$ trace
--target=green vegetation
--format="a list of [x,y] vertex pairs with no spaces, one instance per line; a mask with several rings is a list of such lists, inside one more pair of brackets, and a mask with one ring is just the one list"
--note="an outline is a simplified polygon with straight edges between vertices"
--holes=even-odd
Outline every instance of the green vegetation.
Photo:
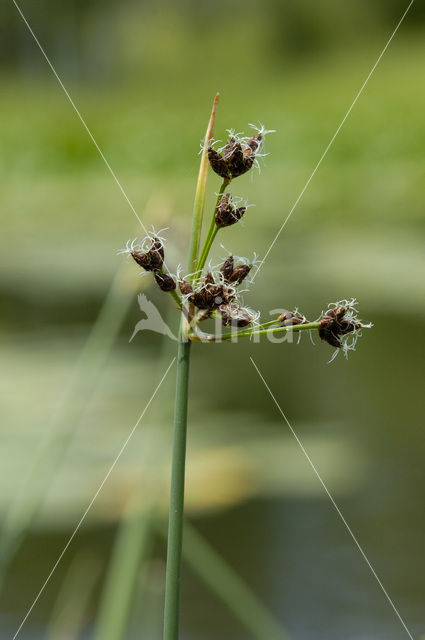
[[[414,567],[395,560],[399,549],[420,550],[424,523],[418,516],[417,471],[422,468],[421,391],[424,296],[424,151],[425,43],[414,13],[412,19],[394,40],[266,262],[255,289],[255,304],[267,322],[271,303],[313,314],[329,292],[330,301],[352,294],[360,300],[363,317],[373,320],[380,330],[363,338],[360,352],[327,367],[328,345],[312,348],[305,335],[299,345],[240,344],[237,351],[221,344],[208,351],[208,369],[193,381],[193,430],[189,435],[188,514],[232,563],[236,553],[248,586],[284,620],[285,584],[297,570],[292,564],[270,593],[271,552],[284,555],[288,523],[279,506],[268,506],[272,524],[264,518],[263,544],[239,545],[226,530],[233,510],[265,499],[321,506],[321,490],[245,363],[254,349],[277,393],[284,389],[287,412],[336,496],[347,502],[365,547],[382,554],[391,570],[390,588],[415,611],[423,601],[423,586]],[[229,227],[224,243],[242,255],[265,252],[386,41],[397,17],[361,10],[333,16],[332,28],[321,34],[318,24],[312,46],[293,49],[265,11],[250,5],[245,15],[226,7],[226,18],[208,30],[198,13],[191,22],[165,10],[146,17],[130,6],[113,28],[118,37],[117,58],[99,77],[87,44],[76,75],[54,46],[47,51],[145,225],[169,226],[167,246],[173,268],[181,261],[189,241],[193,179],[200,159],[196,156],[212,91],[221,90],[222,100],[215,135],[221,139],[228,124],[241,131],[261,113],[265,125],[278,131],[266,141],[273,160],[264,162],[261,178],[240,177],[240,189],[256,207],[248,210],[243,233]],[[25,55],[2,72],[0,112],[1,195],[0,284],[1,297],[3,422],[0,456],[0,513],[10,508],[62,403],[80,353],[122,259],[114,253],[140,230],[131,211],[37,49],[27,42]],[[8,627],[14,632],[157,382],[160,338],[146,331],[127,344],[140,314],[134,292],[148,286],[144,280],[134,282],[133,265],[123,266],[119,319],[109,343],[94,354],[93,375],[68,412],[74,420],[72,440],[31,524],[33,502],[22,520],[32,533],[10,568],[1,597]],[[159,412],[147,417],[78,536],[28,623],[47,628],[49,617],[51,635],[93,623],[99,610],[100,594],[117,524],[121,522],[129,493],[134,491],[143,514],[145,494],[158,489],[158,518],[165,517],[169,474],[172,379],[162,387]],[[149,610],[162,614],[164,548],[151,549],[144,575],[133,576],[147,626]],[[188,633],[201,638],[197,611],[198,581],[189,574],[188,591],[196,599],[183,610]],[[331,626],[341,617],[348,623],[333,585],[328,582],[329,600],[322,611]],[[239,598],[225,602],[254,633],[255,619],[243,619]],[[361,587],[375,604],[379,597],[365,570]],[[79,589],[80,566],[93,567],[92,581]],[[169,304],[152,287],[146,292],[163,313]],[[339,523],[332,521],[328,539],[341,546]],[[305,611],[294,606],[290,630],[305,618]],[[193,532],[194,554],[185,561],[196,565],[201,542]],[[195,369],[205,357],[195,343],[192,347]],[[31,25],[40,31],[43,17],[31,9]],[[390,620],[383,608],[376,606],[375,621]],[[256,606],[272,627],[276,624],[257,601]],[[253,595],[242,586],[242,602],[252,602]],[[367,493],[380,509],[364,508]],[[205,209],[211,211],[216,197],[210,192]],[[53,42],[49,31],[43,35],[46,48]],[[68,617],[69,592],[76,607]],[[164,342],[163,349],[171,355],[175,345]],[[325,576],[314,574],[319,591]],[[327,628],[319,638],[334,638]],[[219,633],[213,625],[208,640]],[[217,561],[216,570],[230,571]],[[212,256],[224,254],[218,245]],[[177,330],[177,316],[169,322]]]

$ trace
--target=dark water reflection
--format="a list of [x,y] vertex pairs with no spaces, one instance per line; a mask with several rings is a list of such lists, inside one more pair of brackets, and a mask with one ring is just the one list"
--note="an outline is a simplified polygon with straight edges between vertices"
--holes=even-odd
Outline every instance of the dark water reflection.
[[[413,636],[418,639],[425,631],[425,555],[423,551],[425,524],[423,390],[419,381],[423,375],[423,341],[420,324],[402,318],[374,317],[378,329],[366,338],[348,365],[341,360],[330,367],[324,363],[323,348],[311,349],[307,341],[296,349],[292,344],[285,347],[285,360],[276,357],[275,345],[243,346],[230,356],[224,347],[210,371],[215,384],[215,393],[230,410],[232,403],[245,405],[264,419],[278,420],[275,408],[247,362],[247,354],[253,355],[301,439],[308,435],[302,425],[304,420],[336,420],[335,437],[342,432],[365,451],[370,463],[364,476],[355,479],[356,490],[340,495],[337,486],[328,485],[349,525]],[[332,640],[403,639],[408,635],[329,499],[320,486],[317,496],[255,502],[199,524],[202,530],[263,598],[297,640]],[[185,625],[189,638],[243,638],[248,637],[221,608],[216,610],[209,594],[203,593],[195,579],[188,577],[185,584]],[[245,373],[231,389],[226,383],[225,376],[215,378],[217,369],[231,372],[233,367]],[[300,450],[298,463],[314,473]]]
[[[275,344],[241,345],[231,353],[225,344],[210,353],[205,377],[191,376],[196,406],[204,406],[209,412],[219,408],[233,426],[241,406],[255,417],[260,434],[263,423],[275,423],[276,429],[288,431],[247,358],[252,353],[302,441],[312,434],[338,438],[342,434],[353,446],[353,457],[362,449],[367,459],[364,475],[351,479],[350,489],[346,491],[327,482],[326,469],[318,469],[415,640],[425,633],[425,556],[422,548],[425,531],[422,403],[423,390],[419,382],[423,368],[420,325],[402,319],[403,341],[397,340],[388,317],[379,317],[372,339],[366,338],[348,364],[341,360],[328,367],[323,346],[312,349],[306,340],[301,345],[282,345],[285,361],[276,357]],[[402,640],[407,634],[318,480],[318,488],[310,495],[290,495],[259,498],[192,521],[276,615],[295,640]],[[11,570],[3,605],[2,638],[10,637],[22,612],[22,604],[31,601],[63,547],[69,533],[30,536]],[[184,569],[182,626],[185,640],[239,640],[252,637],[188,568]],[[46,638],[45,623],[60,584],[74,554],[89,547],[102,559],[104,571],[113,543],[114,527],[82,532],[37,605],[21,638]],[[148,640],[160,640],[164,546],[158,542],[155,552],[159,578],[156,587],[148,594],[138,594],[151,611]],[[96,591],[89,606],[83,637],[90,638],[100,590]],[[301,450],[297,462],[309,474],[314,474]],[[198,349],[194,353],[194,371],[200,366],[205,353]],[[194,408],[192,430],[200,418]],[[140,637],[136,631],[128,637]]]
[[[408,636],[359,551],[328,500],[266,501],[249,505],[202,527],[206,535],[223,549],[227,556],[267,603],[294,637],[301,640],[325,639],[332,640],[401,639]],[[424,593],[423,574],[416,569],[423,559],[420,539],[404,529],[394,504],[387,509],[376,510],[363,496],[354,499],[342,500],[340,506],[375,569],[413,635],[417,637],[424,629],[423,611]],[[250,637],[227,616],[213,606],[209,594],[200,592],[198,583],[189,576],[185,587],[187,602],[197,603],[192,607],[186,603],[185,618],[190,637],[219,638],[243,638]]]

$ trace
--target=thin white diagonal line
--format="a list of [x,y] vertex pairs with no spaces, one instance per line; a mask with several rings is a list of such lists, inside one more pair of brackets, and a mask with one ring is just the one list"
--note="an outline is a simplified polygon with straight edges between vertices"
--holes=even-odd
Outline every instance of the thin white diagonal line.
[[94,137],[80,112],[63,83],[61,79],[39,41],[18,4],[17,4],[16,0],[12,0],[21,17],[53,73],[77,115],[101,157],[135,216],[146,234],[147,234],[146,228],[121,184],[116,175]]
[[253,281],[257,276],[264,263],[294,211],[326,156],[328,152],[358,100],[371,77],[389,46],[394,37],[405,18],[412,5],[415,0],[411,0],[409,4],[379,56],[366,78],[346,113],[324,151],[310,176],[301,191],[277,233],[266,252],[257,269],[251,281]]
[[78,531],[106,482],[111,474],[123,452],[158,391],[177,358],[174,357],[154,391],[145,407],[129,434],[109,469],[90,502],[69,539],[51,570],[42,586],[23,619],[12,640],[16,640],[17,637],[30,614],[39,599],[52,576],[67,550]]
[[259,376],[279,411],[297,442],[310,465],[335,509],[361,554],[380,587],[394,611],[410,639],[414,640],[412,635],[396,607],[377,574],[343,515],[340,509],[328,489],[305,448],[280,406],[278,402],[270,388],[252,357],[250,359]]

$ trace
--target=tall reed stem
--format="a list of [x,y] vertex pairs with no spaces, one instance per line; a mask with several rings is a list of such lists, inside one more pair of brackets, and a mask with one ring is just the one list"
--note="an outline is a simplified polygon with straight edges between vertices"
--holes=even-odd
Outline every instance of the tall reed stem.
[[164,640],[177,640],[179,636],[179,622],[182,548],[183,532],[184,498],[185,472],[187,419],[190,349],[191,343],[180,338],[178,349],[173,447],[168,536],[164,620]]
[[[178,347],[174,426],[169,517],[167,549],[167,559],[163,640],[178,640],[179,635],[180,595],[184,505],[185,472],[189,375],[190,352],[191,344],[187,338],[188,324],[184,313],[182,312]],[[206,190],[206,186],[208,170],[207,143],[213,136],[217,104],[219,95],[216,94],[206,133],[205,140],[198,177],[192,221],[191,236],[188,265],[188,271],[193,272],[198,262],[199,249]]]

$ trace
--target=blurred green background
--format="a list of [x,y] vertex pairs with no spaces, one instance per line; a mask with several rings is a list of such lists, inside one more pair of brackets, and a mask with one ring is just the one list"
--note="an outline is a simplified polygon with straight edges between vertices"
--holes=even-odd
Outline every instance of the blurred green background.
[[[395,640],[408,637],[248,359],[253,356],[415,639],[425,632],[423,369],[424,274],[425,8],[419,1],[412,8],[273,249],[245,302],[268,318],[269,309],[298,307],[312,319],[331,301],[357,296],[363,318],[376,326],[359,341],[357,353],[328,365],[330,346],[303,338],[299,344],[197,345],[193,348],[186,513],[204,547],[189,536],[183,584],[182,637],[188,640],[271,638],[243,588],[227,594],[230,578],[208,563],[207,549],[214,549],[294,640]],[[138,222],[10,0],[1,5],[1,98],[0,102],[2,423],[0,455],[0,579],[0,638],[13,636],[169,363],[176,344],[148,331],[128,341],[140,317],[136,293],[143,291],[175,328],[177,320],[172,304],[115,251],[139,232]],[[215,91],[221,92],[215,135],[223,139],[226,127],[248,131],[248,122],[260,122],[278,131],[267,139],[267,156],[260,174],[239,178],[233,190],[256,204],[240,224],[221,233],[220,241],[237,255],[264,254],[408,4],[399,0],[342,2],[336,0],[200,2],[83,2],[78,0],[21,2],[21,8],[145,225],[168,226],[167,263],[173,267],[185,260],[200,146]],[[161,528],[166,517],[174,375],[172,369],[21,631],[20,638],[160,638],[165,554]],[[114,578],[111,561],[132,517],[137,520],[136,534],[125,543],[134,571],[134,593],[127,622],[118,633],[104,622]],[[213,205],[219,179],[211,173],[206,216]],[[201,573],[203,568],[218,579],[214,587]]]

